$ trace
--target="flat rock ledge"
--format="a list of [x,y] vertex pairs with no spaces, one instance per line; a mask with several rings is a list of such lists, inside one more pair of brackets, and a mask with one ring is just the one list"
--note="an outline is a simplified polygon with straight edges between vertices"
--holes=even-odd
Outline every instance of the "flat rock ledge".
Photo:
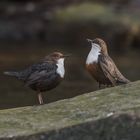
[[140,140],[140,81],[136,81],[129,84],[100,90],[94,92],[88,93],[78,96],[74,98],[58,101],[53,103],[40,106],[31,106],[11,109],[1,110],[0,113],[0,140],[94,140]]

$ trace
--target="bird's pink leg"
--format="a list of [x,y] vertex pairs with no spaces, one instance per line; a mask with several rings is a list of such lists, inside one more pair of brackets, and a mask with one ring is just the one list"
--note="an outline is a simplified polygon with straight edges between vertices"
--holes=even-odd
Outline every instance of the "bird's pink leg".
[[41,92],[39,92],[38,95],[39,104],[41,105],[44,104]]

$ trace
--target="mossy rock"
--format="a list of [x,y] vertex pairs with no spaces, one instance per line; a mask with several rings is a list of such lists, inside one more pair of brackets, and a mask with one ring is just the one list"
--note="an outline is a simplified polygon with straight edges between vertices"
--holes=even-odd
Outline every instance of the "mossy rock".
[[136,81],[129,84],[100,90],[94,92],[88,93],[78,96],[74,98],[58,101],[53,103],[40,106],[31,106],[19,108],[0,110],[0,139],[9,139],[22,140],[26,139],[37,140],[41,139],[54,140],[108,140],[140,140],[140,133],[139,135],[140,128],[140,81]]

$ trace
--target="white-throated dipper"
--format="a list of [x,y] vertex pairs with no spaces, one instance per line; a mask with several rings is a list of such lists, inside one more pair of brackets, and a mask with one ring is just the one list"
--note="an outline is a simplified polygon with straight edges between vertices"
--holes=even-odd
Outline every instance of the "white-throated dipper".
[[89,72],[92,76],[99,84],[99,89],[102,84],[105,85],[110,86],[108,85],[115,86],[121,84],[125,84],[131,82],[123,76],[118,69],[113,61],[108,54],[107,46],[105,42],[101,39],[99,38],[97,38],[93,40],[89,39],[87,39],[88,43],[89,41],[91,45],[91,49],[88,55],[86,62],[86,67]]
[[18,72],[9,71],[3,73],[10,76],[13,76],[20,80],[22,80],[25,84],[26,85],[37,92],[39,103],[39,104],[43,104],[42,92],[50,90],[54,88],[61,82],[64,77],[65,73],[64,63],[65,57],[70,56],[68,55],[63,55],[63,54],[59,52],[55,52],[45,57],[43,60],[36,64],[34,64],[23,70]]

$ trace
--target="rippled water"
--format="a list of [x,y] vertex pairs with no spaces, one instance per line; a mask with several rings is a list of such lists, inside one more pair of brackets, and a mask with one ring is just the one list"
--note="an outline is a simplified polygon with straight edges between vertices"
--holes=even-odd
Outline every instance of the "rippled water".
[[[73,97],[84,93],[93,91],[98,90],[98,85],[91,77],[85,69],[85,60],[88,53],[90,49],[89,47],[78,47],[54,46],[48,46],[42,43],[6,43],[8,44],[1,45],[0,52],[0,97],[1,95],[0,102],[0,109],[16,107],[32,105],[38,104],[37,95],[36,97],[36,92],[24,86],[22,82],[19,81],[14,78],[3,75],[3,71],[10,70],[19,70],[29,65],[38,61],[46,55],[54,51],[60,51],[66,53],[70,53],[73,55],[65,61],[66,75],[64,81],[56,88],[43,94],[45,102],[48,103],[58,100]],[[133,81],[140,79],[140,61],[139,63],[140,57],[140,50],[136,50],[130,49],[127,53],[117,54],[110,52],[110,54],[123,74],[129,79]],[[8,50],[4,48],[8,46]]]

